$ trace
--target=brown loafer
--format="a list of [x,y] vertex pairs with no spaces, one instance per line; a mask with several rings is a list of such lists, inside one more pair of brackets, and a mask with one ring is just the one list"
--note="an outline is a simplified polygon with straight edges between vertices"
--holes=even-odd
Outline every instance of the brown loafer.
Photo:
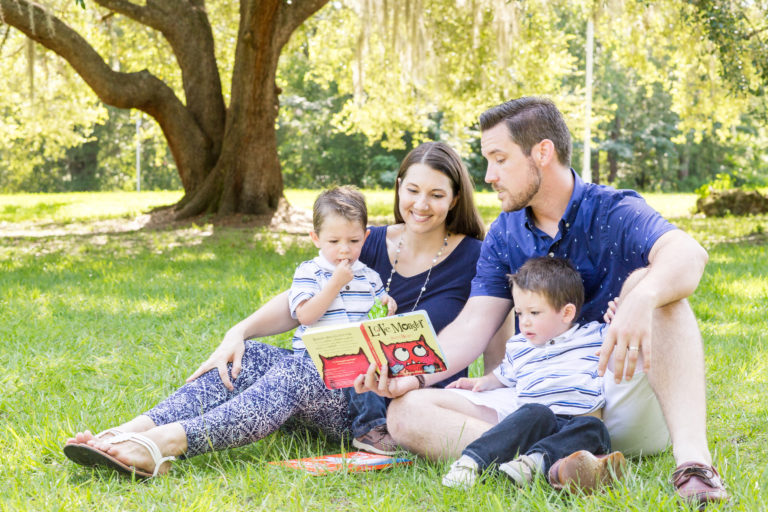
[[356,438],[352,441],[353,446],[359,449],[381,455],[392,455],[396,454],[398,450],[398,446],[387,430],[386,423],[375,427],[363,436]]
[[626,468],[626,462],[622,452],[613,452],[609,454],[596,456],[589,452],[582,450],[574,453],[565,458],[557,460],[551,467],[548,474],[548,480],[554,489],[566,489],[570,491],[580,490],[587,493],[609,484],[615,479],[621,478]]
[[703,508],[709,503],[726,502],[729,498],[717,471],[714,467],[695,462],[686,462],[677,467],[672,476],[671,482],[675,487],[677,492],[685,501]]

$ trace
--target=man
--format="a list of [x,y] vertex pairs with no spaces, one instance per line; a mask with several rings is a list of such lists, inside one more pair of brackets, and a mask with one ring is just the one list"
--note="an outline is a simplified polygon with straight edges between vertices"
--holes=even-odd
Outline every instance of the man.
[[[482,154],[489,161],[485,180],[497,191],[503,210],[485,238],[470,298],[457,319],[440,333],[440,342],[448,359],[450,372],[457,372],[485,351],[487,372],[496,367],[504,347],[489,343],[513,306],[506,278],[530,257],[548,255],[569,258],[583,276],[587,296],[579,322],[601,320],[610,300],[621,297],[600,353],[599,373],[605,374],[606,408],[605,421],[616,449],[629,453],[652,453],[664,449],[670,435],[678,467],[672,477],[678,493],[686,500],[701,503],[726,500],[727,495],[713,466],[707,444],[703,352],[696,320],[686,299],[697,288],[708,258],[704,249],[692,238],[665,221],[635,193],[584,183],[570,167],[571,138],[561,114],[551,101],[527,96],[490,109],[480,116]],[[497,410],[452,391],[428,389],[407,393],[446,375],[386,380],[386,374],[377,382],[373,370],[356,382],[357,391],[374,390],[385,396],[396,397],[388,409],[388,429],[398,443],[412,451],[435,458],[456,458],[463,448],[500,420]],[[631,273],[633,284],[622,291],[622,287]]]

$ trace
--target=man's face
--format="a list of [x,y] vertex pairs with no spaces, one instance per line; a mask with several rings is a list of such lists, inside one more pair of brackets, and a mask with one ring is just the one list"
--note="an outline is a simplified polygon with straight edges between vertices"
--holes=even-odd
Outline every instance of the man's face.
[[481,150],[488,163],[485,181],[493,186],[502,204],[502,209],[507,212],[516,211],[528,206],[540,188],[541,182],[541,171],[536,166],[532,158],[525,155],[520,147],[512,141],[505,123],[502,122],[490,129],[483,132],[481,136]]

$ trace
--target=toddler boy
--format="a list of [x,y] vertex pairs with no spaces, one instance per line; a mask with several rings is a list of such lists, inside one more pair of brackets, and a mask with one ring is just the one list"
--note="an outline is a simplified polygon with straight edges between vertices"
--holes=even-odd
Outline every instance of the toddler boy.
[[479,378],[462,378],[446,387],[481,392],[506,386],[516,388],[519,408],[466,447],[459,459],[453,463],[442,481],[445,486],[473,486],[479,474],[496,463],[504,462],[498,467],[518,485],[529,485],[537,474],[546,474],[552,487],[591,490],[609,482],[613,476],[620,477],[626,461],[620,452],[610,453],[609,433],[600,418],[605,401],[602,390],[602,378],[597,375],[598,358],[596,354],[602,343],[605,324],[593,322],[580,326],[573,323],[584,301],[584,289],[581,277],[568,261],[560,258],[540,257],[529,260],[509,279],[520,333],[508,341],[504,360],[494,372]]

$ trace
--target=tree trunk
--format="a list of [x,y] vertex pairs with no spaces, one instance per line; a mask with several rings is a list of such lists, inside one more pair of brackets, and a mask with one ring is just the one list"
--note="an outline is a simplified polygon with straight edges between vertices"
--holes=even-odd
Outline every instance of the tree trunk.
[[[607,157],[609,165],[609,173],[607,179],[607,183],[615,183],[618,171],[618,155],[616,151],[608,151]],[[613,127],[611,131],[610,137],[615,144],[619,139],[621,131],[621,120],[617,112],[614,120]]]
[[233,72],[231,101],[227,117],[221,152],[215,166],[202,187],[187,194],[189,199],[185,201],[176,216],[184,217],[201,213],[217,213],[225,215],[237,213],[262,214],[274,212],[282,195],[283,187],[280,165],[277,154],[277,141],[275,124],[278,113],[278,89],[275,82],[278,61],[282,43],[276,35],[279,2],[265,7],[264,2],[242,14]]
[[229,108],[225,110],[215,57],[211,27],[206,14],[204,0],[147,0],[143,6],[123,0],[93,0],[100,5],[160,32],[170,45],[181,70],[186,105],[169,86],[146,70],[127,74],[113,70],[83,37],[43,7],[27,0],[0,0],[0,21],[19,29],[30,38],[55,52],[65,59],[105,103],[120,108],[137,108],[152,116],[161,127],[177,165],[185,194],[177,206],[177,217],[183,218],[205,212],[225,215],[237,213],[261,214],[274,212],[282,195],[283,185],[278,157],[275,124],[278,112],[278,90],[275,80],[280,52],[296,28],[329,0],[241,0],[239,27]]
[[596,150],[592,152],[590,160],[591,166],[592,178],[592,182],[596,184],[600,184],[600,165],[599,160],[600,156],[600,152],[597,148]]

